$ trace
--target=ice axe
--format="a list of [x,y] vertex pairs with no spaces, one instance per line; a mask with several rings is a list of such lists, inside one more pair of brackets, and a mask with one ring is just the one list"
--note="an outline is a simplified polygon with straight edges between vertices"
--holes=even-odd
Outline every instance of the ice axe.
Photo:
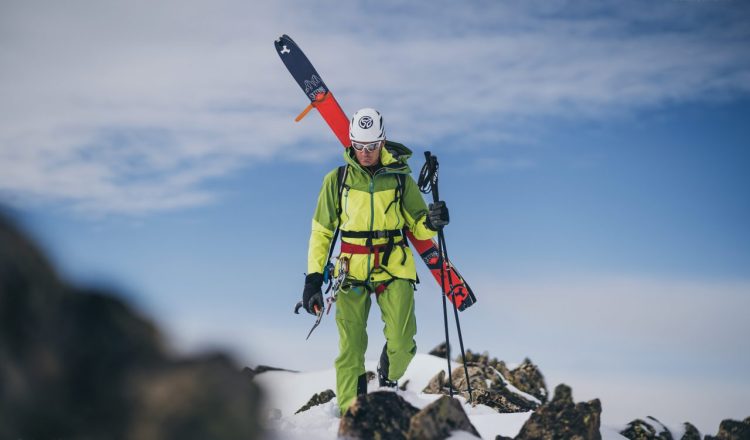
[[[323,308],[315,304],[313,307],[316,313],[316,320],[313,326],[305,339],[308,340],[310,336],[320,323],[322,319],[323,313]],[[299,301],[296,305],[294,311],[295,314],[299,314],[299,309],[303,307],[303,302]]]

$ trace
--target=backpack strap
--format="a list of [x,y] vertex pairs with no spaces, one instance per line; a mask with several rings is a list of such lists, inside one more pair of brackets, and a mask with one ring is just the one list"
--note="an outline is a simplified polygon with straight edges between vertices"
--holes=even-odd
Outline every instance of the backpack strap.
[[[397,182],[396,193],[396,197],[398,201],[401,214],[406,218],[403,213],[403,194],[405,187],[406,179],[406,175],[402,174],[396,174]],[[406,243],[407,237],[407,226],[405,221],[402,230],[402,234],[404,242]],[[404,265],[406,260],[406,254],[405,251],[400,265]]]
[[337,216],[340,220],[342,209],[342,203],[341,199],[345,185],[345,181],[348,173],[348,163],[347,165],[338,166],[337,175],[337,189],[338,193],[337,212]]
[[[345,185],[346,178],[348,173],[348,165],[338,166],[337,175],[337,190],[338,194],[337,209],[338,224],[335,230],[329,249],[326,265],[330,264],[330,261],[333,254],[340,230],[340,220],[342,209],[342,203],[341,199]],[[332,274],[328,274],[329,278]]]

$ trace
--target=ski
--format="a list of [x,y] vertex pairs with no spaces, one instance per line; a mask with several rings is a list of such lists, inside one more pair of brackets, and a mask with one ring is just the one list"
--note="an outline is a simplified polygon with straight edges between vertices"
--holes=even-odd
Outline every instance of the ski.
[[[345,113],[310,61],[296,44],[288,35],[284,34],[275,41],[275,46],[277,53],[289,72],[311,102],[294,121],[299,121],[314,108],[318,111],[345,149],[350,146],[349,131],[349,120]],[[411,232],[407,230],[407,237],[429,269],[443,292],[456,306],[459,311],[465,310],[476,302],[476,298],[471,288],[455,267],[451,261],[441,259],[438,247],[434,240],[417,240]],[[446,276],[444,283],[441,277],[441,268]]]
[[294,121],[299,122],[312,108],[316,108],[342,144],[347,148],[350,144],[348,129],[349,123],[348,118],[309,60],[290,37],[283,34],[275,43],[276,50],[287,68],[310,101],[310,103]]

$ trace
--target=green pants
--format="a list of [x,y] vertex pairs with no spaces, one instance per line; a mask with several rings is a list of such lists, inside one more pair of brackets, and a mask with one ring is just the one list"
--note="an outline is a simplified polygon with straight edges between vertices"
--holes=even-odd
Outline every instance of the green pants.
[[[366,327],[371,303],[371,295],[362,286],[339,290],[336,302],[336,319],[339,335],[339,355],[335,360],[338,404],[343,414],[357,397],[357,389],[360,376],[365,374],[365,354],[368,342]],[[414,339],[416,332],[416,320],[414,310],[414,292],[412,284],[408,280],[397,279],[390,283],[384,292],[378,295],[376,300],[381,310],[389,362],[389,380],[396,381],[403,375],[416,352],[416,343]]]

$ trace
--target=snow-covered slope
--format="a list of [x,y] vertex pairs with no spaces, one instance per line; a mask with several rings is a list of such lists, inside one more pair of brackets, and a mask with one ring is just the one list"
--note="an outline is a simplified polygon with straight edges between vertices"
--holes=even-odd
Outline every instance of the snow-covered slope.
[[[278,371],[267,372],[257,376],[255,380],[266,392],[267,413],[276,415],[269,417],[270,436],[275,439],[335,439],[338,431],[339,421],[336,399],[296,415],[294,413],[308,402],[313,395],[327,389],[335,390],[335,370],[331,369],[317,372],[297,373]],[[417,354],[399,384],[408,383],[405,391],[395,391],[417,408],[422,408],[437,399],[440,395],[426,394],[421,392],[433,376],[442,370],[447,371],[447,360],[427,354]],[[464,409],[475,427],[484,439],[494,439],[498,434],[514,438],[532,413],[500,414],[491,408],[483,405],[472,406],[464,401]],[[601,428],[603,439],[623,439],[615,429]],[[467,433],[455,432],[451,439],[464,439],[475,438]],[[376,371],[377,361],[370,361],[365,363],[367,371]],[[380,389],[374,379],[368,385],[369,392]]]

